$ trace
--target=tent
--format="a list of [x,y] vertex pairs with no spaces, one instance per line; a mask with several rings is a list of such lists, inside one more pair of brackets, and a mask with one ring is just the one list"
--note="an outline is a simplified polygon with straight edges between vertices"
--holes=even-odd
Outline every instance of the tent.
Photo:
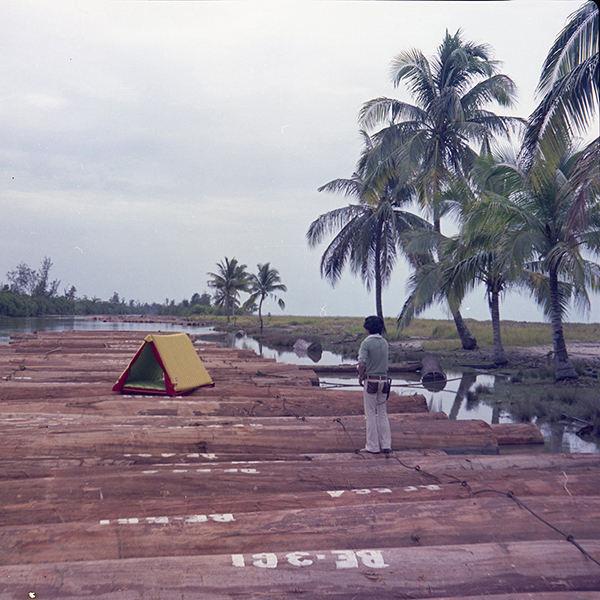
[[188,335],[183,333],[168,335],[151,334],[147,336],[135,355],[112,389],[117,392],[175,396],[188,394],[198,387],[215,385],[201,361]]

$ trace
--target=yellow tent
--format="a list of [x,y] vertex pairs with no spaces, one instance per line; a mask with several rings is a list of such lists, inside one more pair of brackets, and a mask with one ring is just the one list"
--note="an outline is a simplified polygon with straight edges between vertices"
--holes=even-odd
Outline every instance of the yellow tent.
[[201,361],[188,335],[183,333],[169,335],[151,334],[147,336],[135,355],[112,389],[117,392],[128,393],[142,393],[156,395],[186,395],[198,387],[215,385]]

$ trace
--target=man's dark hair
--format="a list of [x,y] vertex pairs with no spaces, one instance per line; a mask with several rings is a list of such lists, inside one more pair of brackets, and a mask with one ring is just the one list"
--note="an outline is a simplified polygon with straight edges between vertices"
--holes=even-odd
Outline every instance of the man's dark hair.
[[384,326],[384,322],[380,317],[376,316],[368,316],[365,320],[363,327],[371,334],[380,334],[383,330]]

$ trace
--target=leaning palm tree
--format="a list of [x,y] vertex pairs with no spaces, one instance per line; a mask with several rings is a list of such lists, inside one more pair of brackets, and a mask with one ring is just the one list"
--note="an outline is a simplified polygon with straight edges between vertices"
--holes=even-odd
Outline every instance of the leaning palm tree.
[[462,225],[459,237],[464,248],[463,256],[458,258],[452,263],[449,275],[454,284],[465,292],[470,291],[478,283],[484,284],[491,317],[494,347],[494,362],[498,367],[508,363],[501,336],[500,311],[500,296],[511,287],[519,287],[523,285],[523,272],[511,245],[516,225],[504,214],[495,212],[493,208],[498,201],[505,202],[521,190],[522,184],[521,178],[510,169],[504,167],[507,160],[516,161],[513,149],[509,149],[510,156],[492,155],[481,156],[477,161],[472,173],[472,193],[470,188],[461,201]]
[[235,306],[239,304],[238,298],[241,291],[246,291],[249,284],[249,278],[245,264],[239,264],[236,258],[229,259],[225,257],[224,261],[217,263],[218,273],[208,272],[211,277],[207,282],[207,286],[215,288],[215,305],[225,307],[228,323],[235,310]]
[[533,160],[537,148],[551,152],[556,139],[560,147],[560,138],[587,129],[598,107],[598,88],[600,75],[599,44],[599,10],[595,2],[589,0],[570,16],[569,20],[556,39],[545,60],[536,92],[543,98],[529,119],[526,136],[523,145],[523,157],[530,164]]
[[375,155],[371,139],[365,134],[365,147],[357,166],[357,170],[350,179],[336,179],[322,186],[319,191],[337,192],[356,199],[356,203],[325,213],[312,222],[307,233],[307,239],[310,247],[317,247],[328,235],[336,234],[323,253],[320,267],[321,275],[335,285],[341,277],[347,263],[353,273],[359,274],[368,291],[375,288],[376,314],[383,319],[382,291],[389,282],[398,256],[400,233],[409,229],[430,227],[426,221],[414,214],[401,209],[412,200],[412,190],[399,179],[393,171],[381,167],[376,160],[372,160]]
[[[510,78],[498,72],[499,63],[491,58],[491,51],[488,46],[464,41],[460,29],[454,36],[447,33],[435,57],[428,59],[417,49],[401,52],[392,63],[392,82],[396,88],[404,81],[415,100],[415,104],[387,98],[376,98],[364,104],[359,121],[368,128],[382,127],[375,135],[379,148],[396,163],[402,172],[413,178],[421,205],[427,211],[437,232],[441,232],[439,204],[437,200],[454,179],[467,180],[477,155],[471,144],[479,144],[481,150],[488,152],[495,135],[509,135],[523,120],[517,118],[499,116],[485,109],[486,105],[494,101],[503,106],[513,106],[516,93],[515,85]],[[476,340],[470,333],[458,310],[450,306],[464,349],[476,349]]]
[[278,270],[270,268],[270,263],[257,264],[258,273],[250,276],[249,290],[251,294],[245,304],[249,306],[254,305],[258,299],[259,303],[258,309],[260,325],[260,332],[262,336],[263,330],[262,306],[265,299],[270,296],[276,300],[281,309],[285,309],[285,303],[282,299],[277,297],[274,292],[278,291],[287,292],[287,287],[281,283],[281,279]]
[[[510,264],[501,250],[504,230],[492,230],[489,221],[487,227],[479,232],[468,233],[463,230],[459,235],[448,238],[436,232],[407,237],[404,242],[407,252],[417,252],[422,256],[427,252],[431,253],[429,260],[424,260],[411,276],[408,282],[409,295],[397,320],[398,330],[407,327],[412,319],[436,303],[446,302],[453,311],[457,312],[464,297],[479,283],[484,284],[492,323],[494,347],[494,365],[503,366],[508,362],[501,338],[500,317],[500,296],[511,283]],[[424,246],[421,250],[417,250],[417,245]]]

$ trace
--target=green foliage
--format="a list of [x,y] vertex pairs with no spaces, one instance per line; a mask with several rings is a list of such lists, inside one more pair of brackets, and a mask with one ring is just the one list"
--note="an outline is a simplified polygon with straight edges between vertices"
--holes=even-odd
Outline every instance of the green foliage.
[[226,256],[223,261],[217,263],[217,273],[209,272],[210,278],[208,282],[209,287],[215,288],[214,302],[216,306],[224,307],[226,313],[228,322],[235,313],[236,307],[239,307],[239,296],[240,292],[248,291],[250,283],[250,277],[246,270],[246,264],[239,264],[236,258],[230,259]]
[[368,291],[375,289],[376,314],[383,319],[382,291],[389,283],[401,247],[400,240],[401,233],[416,228],[426,228],[430,225],[418,216],[403,209],[412,201],[414,191],[394,166],[392,154],[386,155],[383,161],[380,154],[385,151],[366,134],[362,131],[365,144],[354,174],[351,179],[336,179],[320,187],[319,191],[342,193],[355,201],[351,204],[325,213],[312,222],[307,233],[307,240],[310,247],[315,247],[330,235],[335,235],[322,255],[320,269],[322,275],[335,287],[347,264],[353,273],[359,274]]
[[530,422],[535,419],[538,423],[543,422],[555,422],[573,419],[578,419],[593,424],[596,430],[600,432],[600,399],[597,388],[575,387],[550,383],[552,379],[544,384],[540,383],[532,384],[524,383],[516,384],[513,380],[510,385],[506,384],[496,385],[495,398],[502,398],[501,408],[509,414],[518,422]]
[[192,316],[217,314],[218,309],[211,306],[211,297],[206,291],[201,294],[195,293],[190,300],[184,299],[178,304],[173,300],[167,301],[165,305],[142,303],[132,300],[128,302],[115,291],[107,302],[98,298],[76,297],[77,289],[73,284],[64,289],[64,296],[58,296],[57,292],[59,284],[59,280],[50,281],[49,275],[52,264],[51,260],[45,257],[38,272],[32,269],[23,261],[14,269],[6,274],[8,282],[0,290],[0,316],[13,317],[22,317],[46,315],[103,315],[136,314],[166,315],[188,317]]
[[599,60],[598,56],[599,22],[598,6],[592,0],[588,0],[572,15],[549,51],[543,66],[537,90],[542,96],[540,103],[530,117],[524,143],[524,149],[531,158],[539,147],[546,154],[555,150],[555,141],[567,132],[584,131],[592,122],[598,106],[598,82]]

